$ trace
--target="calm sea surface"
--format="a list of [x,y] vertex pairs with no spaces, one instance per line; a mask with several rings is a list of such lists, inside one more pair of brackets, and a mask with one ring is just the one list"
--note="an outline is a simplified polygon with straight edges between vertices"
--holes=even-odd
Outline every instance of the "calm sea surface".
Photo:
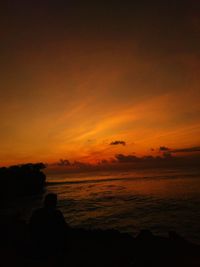
[[[166,235],[169,230],[174,230],[188,239],[200,243],[200,171],[196,170],[166,170],[161,169],[157,170],[134,171],[128,172],[94,172],[78,174],[60,174],[48,175],[48,180],[49,184],[45,192],[54,192],[58,194],[59,206],[65,217],[67,222],[72,226],[91,228],[115,228],[121,231],[129,232],[135,234],[141,229],[147,228],[156,234]],[[31,212],[30,206],[36,207],[40,205],[44,196],[36,196],[38,197],[26,198],[17,203],[10,204],[20,207],[22,213],[29,217]]]

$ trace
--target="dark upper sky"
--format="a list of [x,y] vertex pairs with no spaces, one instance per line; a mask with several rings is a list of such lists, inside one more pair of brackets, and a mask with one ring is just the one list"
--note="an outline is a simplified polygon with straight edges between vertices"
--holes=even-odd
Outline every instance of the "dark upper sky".
[[123,39],[130,40],[137,40],[139,46],[141,44],[141,50],[149,47],[157,53],[171,51],[176,52],[180,49],[185,52],[198,50],[199,17],[200,7],[199,1],[192,0],[172,1],[79,1],[68,1],[7,1],[6,7],[1,9],[1,25],[7,50],[23,46],[29,44],[38,48],[56,39],[66,41],[73,38],[84,41],[106,40],[112,40],[119,41]]

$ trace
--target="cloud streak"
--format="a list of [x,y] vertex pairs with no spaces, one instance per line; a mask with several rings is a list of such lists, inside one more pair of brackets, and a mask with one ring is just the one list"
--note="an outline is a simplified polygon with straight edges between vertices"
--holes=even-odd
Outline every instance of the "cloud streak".
[[125,146],[126,144],[126,142],[125,141],[121,141],[117,140],[118,141],[114,141],[109,144],[111,145],[115,145],[113,146],[117,145],[121,145]]
[[200,152],[200,146],[195,146],[197,147],[183,148],[171,150],[171,152],[176,153],[189,153],[196,152]]
[[187,153],[200,152],[200,146],[190,147],[186,148],[172,149],[165,146],[160,146],[159,151],[160,152],[164,153],[162,154],[164,155],[172,153]]

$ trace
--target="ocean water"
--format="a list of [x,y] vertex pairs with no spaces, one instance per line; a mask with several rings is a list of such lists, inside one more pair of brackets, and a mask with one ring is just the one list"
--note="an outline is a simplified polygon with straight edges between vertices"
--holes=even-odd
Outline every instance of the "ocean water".
[[[72,227],[83,227],[91,229],[96,228],[106,229],[110,228],[114,228],[124,232],[128,232],[134,235],[138,233],[141,229],[149,229],[155,234],[167,235],[168,231],[174,230],[189,240],[193,241],[200,244],[200,170],[193,170],[163,169],[149,170],[143,170],[124,172],[106,172],[62,173],[47,174],[48,185],[45,193],[54,192],[58,194],[58,206],[63,213],[66,220]],[[10,210],[18,209],[28,219],[33,209],[41,205],[43,199],[44,195],[28,197],[10,203]]]
[[114,228],[121,231],[136,234],[142,229],[150,229],[153,233],[158,234],[166,235],[168,231],[174,230],[189,240],[200,243],[200,170],[170,170],[158,169],[156,170],[135,171],[123,172],[94,172],[78,174],[55,174],[48,177],[49,185],[47,189],[48,192],[57,192],[59,201],[59,207],[63,213],[68,223],[73,226],[89,228],[103,228],[101,229]]

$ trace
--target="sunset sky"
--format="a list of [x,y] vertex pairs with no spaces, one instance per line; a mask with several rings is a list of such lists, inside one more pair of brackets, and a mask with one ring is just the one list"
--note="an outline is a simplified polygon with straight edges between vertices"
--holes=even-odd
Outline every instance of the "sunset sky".
[[25,1],[8,1],[1,9],[0,23],[1,37],[0,51],[1,55],[0,72],[1,78],[0,101],[0,165],[39,161],[54,162],[61,158],[86,162],[95,162],[102,159],[109,159],[120,153],[126,155],[160,155],[159,148],[163,146],[174,151],[174,155],[183,155],[193,150],[200,151],[200,0],[124,1]]

